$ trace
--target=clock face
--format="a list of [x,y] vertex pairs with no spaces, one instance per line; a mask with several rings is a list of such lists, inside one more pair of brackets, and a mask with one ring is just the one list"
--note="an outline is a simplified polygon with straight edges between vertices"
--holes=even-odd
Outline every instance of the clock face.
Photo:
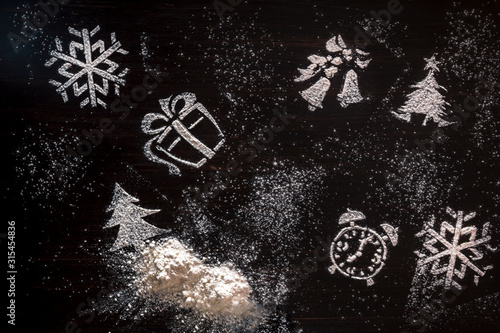
[[360,280],[369,279],[376,275],[384,266],[387,253],[385,241],[373,230],[356,226],[353,226],[342,229],[333,242],[331,248],[331,258],[335,266],[342,274],[351,278]]

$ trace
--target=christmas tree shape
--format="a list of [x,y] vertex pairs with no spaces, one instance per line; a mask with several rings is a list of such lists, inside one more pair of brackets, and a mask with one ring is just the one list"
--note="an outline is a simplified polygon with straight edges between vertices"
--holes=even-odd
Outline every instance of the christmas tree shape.
[[145,240],[165,232],[165,230],[156,227],[146,222],[142,218],[159,212],[161,210],[153,210],[145,209],[135,205],[139,200],[129,194],[116,182],[113,197],[111,204],[107,209],[107,212],[113,211],[112,217],[104,227],[109,228],[120,225],[118,235],[110,251],[115,251],[130,246],[139,247]]
[[425,58],[427,64],[424,70],[430,70],[426,78],[412,87],[417,89],[409,95],[406,103],[396,112],[391,112],[399,119],[408,122],[411,120],[411,114],[424,114],[425,118],[423,124],[424,127],[430,119],[434,121],[439,127],[443,127],[454,124],[443,119],[446,115],[445,108],[450,105],[445,101],[444,97],[440,92],[440,90],[448,91],[446,89],[438,84],[434,76],[435,72],[439,72],[438,64],[439,64],[434,55],[429,59]]

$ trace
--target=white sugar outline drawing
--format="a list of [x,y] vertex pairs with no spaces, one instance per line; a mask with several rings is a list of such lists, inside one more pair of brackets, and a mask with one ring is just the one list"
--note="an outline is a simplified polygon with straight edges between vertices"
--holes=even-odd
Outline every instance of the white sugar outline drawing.
[[[173,95],[159,101],[162,111],[166,114],[154,113],[145,114],[142,124],[142,131],[146,134],[155,136],[146,143],[144,147],[144,153],[149,160],[162,164],[167,165],[171,174],[180,175],[180,170],[176,165],[157,156],[153,151],[152,145],[156,142],[160,145],[173,128],[181,135],[171,144],[167,150],[157,145],[156,149],[173,160],[186,165],[196,168],[200,167],[215,156],[215,152],[221,148],[225,141],[222,131],[216,121],[208,111],[201,103],[196,101],[196,97],[195,93],[185,92],[178,95],[172,100]],[[187,128],[179,121],[183,119],[197,108],[215,127],[219,133],[221,139],[213,149],[209,148],[189,132],[204,119],[201,117]],[[205,156],[205,157],[196,163],[182,159],[172,154],[171,151],[180,141],[181,137],[184,139]],[[154,121],[161,120],[168,124],[174,117],[176,103],[183,98],[185,105],[178,115],[178,119],[173,120],[169,126],[165,125],[155,129],[152,126]]]
[[119,230],[114,243],[110,250],[112,252],[116,251],[122,248],[132,246],[137,249],[144,243],[144,240],[166,233],[167,231],[152,225],[143,220],[142,218],[159,212],[162,210],[156,210],[146,209],[136,205],[140,200],[126,192],[118,183],[115,183],[112,201],[106,211],[109,212],[113,211],[112,217],[103,228],[111,228],[119,225]]
[[[463,227],[464,222],[468,222],[476,216],[475,211],[464,216],[464,212],[460,211],[456,212],[447,206],[446,210],[447,214],[454,218],[456,222],[454,226],[446,221],[442,221],[439,232],[433,229],[437,218],[432,215],[431,221],[427,222],[423,230],[416,235],[417,238],[426,237],[423,246],[430,253],[430,257],[424,253],[417,251],[414,252],[419,258],[417,264],[417,275],[426,271],[430,266],[430,273],[437,276],[445,274],[440,282],[446,290],[452,287],[462,291],[462,287],[454,278],[455,276],[462,280],[465,276],[468,268],[474,272],[474,283],[478,285],[480,277],[484,276],[487,270],[493,269],[493,265],[489,265],[481,268],[471,262],[480,260],[484,257],[484,253],[477,247],[483,245],[488,250],[492,252],[497,250],[487,243],[492,239],[489,234],[490,222],[484,223],[481,233],[481,238],[476,239],[478,231],[475,226]],[[468,242],[460,243],[460,236],[469,235]],[[474,255],[469,258],[461,252],[468,249]],[[451,244],[446,238],[447,231],[453,235],[453,240]],[[443,251],[439,251],[434,245],[438,243],[447,249]],[[447,264],[440,264],[440,259],[449,256]],[[461,263],[460,270],[456,269],[457,257]]]
[[[98,97],[97,92],[107,97],[109,90],[109,81],[113,82],[115,86],[115,95],[120,97],[120,87],[126,84],[124,77],[130,70],[126,68],[116,75],[114,73],[120,66],[108,58],[116,52],[125,55],[129,53],[121,47],[121,43],[116,38],[116,33],[112,32],[110,36],[112,46],[106,49],[104,40],[100,39],[91,45],[91,37],[93,37],[101,30],[99,25],[90,32],[86,28],[79,31],[71,27],[68,28],[69,33],[82,39],[82,43],[71,41],[69,45],[69,55],[64,53],[62,43],[59,38],[55,38],[56,49],[50,52],[51,57],[45,64],[46,67],[50,67],[59,60],[65,61],[58,69],[58,73],[69,80],[63,83],[52,79],[48,81],[52,85],[56,87],[56,92],[62,96],[64,103],[69,100],[67,91],[72,85],[74,97],[78,97],[88,90],[90,95],[79,104],[81,108],[89,104],[93,107],[97,107],[98,104],[105,108],[108,105]],[[66,71],[74,65],[80,68],[79,72],[75,74]],[[78,80],[85,75],[87,75],[87,82],[79,87]],[[78,59],[77,50],[83,51],[85,58],[85,62]],[[94,74],[102,78],[102,86],[99,86],[94,79]],[[97,50],[101,53],[96,59],[92,60],[92,53]],[[110,67],[105,70],[96,67],[101,64],[105,64]]]
[[[302,82],[307,81],[315,77],[319,74],[325,74],[317,82],[307,89],[300,92],[301,97],[308,102],[310,111],[314,111],[318,108],[323,108],[322,103],[331,85],[330,81],[339,71],[340,66],[347,64],[352,63],[354,67],[362,70],[367,68],[372,59],[367,57],[371,54],[356,48],[349,48],[340,35],[337,35],[326,42],[326,50],[332,54],[325,57],[314,55],[309,56],[308,59],[311,63],[306,69],[298,69],[301,75],[293,80],[296,82]],[[343,86],[340,93],[336,94],[342,108],[347,108],[350,104],[361,103],[364,99],[359,90],[358,75],[354,69],[349,69],[345,75]]]
[[[387,258],[388,250],[386,242],[389,240],[394,247],[398,244],[398,228],[395,228],[390,225],[385,223],[380,225],[386,234],[387,235],[382,236],[374,230],[370,228],[357,226],[355,222],[367,219],[362,212],[348,209],[346,213],[342,214],[339,220],[339,225],[350,223],[348,227],[344,227],[337,235],[333,241],[330,248],[330,255],[333,265],[328,268],[328,271],[332,274],[338,271],[345,276],[357,280],[366,280],[368,286],[372,286],[374,282],[373,278],[378,275],[385,265],[385,262]],[[379,261],[380,266],[368,275],[359,276],[347,271],[343,269],[343,264],[336,261],[341,257],[337,253],[339,240],[349,231],[364,232],[372,235],[362,241],[361,241],[357,251],[352,257],[350,263],[361,257],[364,246],[369,242],[371,238],[375,237],[382,247],[382,255],[379,251],[375,254],[375,258]]]
[[446,107],[451,106],[445,99],[439,90],[443,90],[447,93],[447,89],[437,83],[435,76],[435,73],[440,72],[438,65],[442,64],[436,58],[435,54],[430,58],[424,58],[426,65],[424,69],[429,71],[425,78],[421,81],[411,86],[412,89],[416,89],[408,95],[405,104],[396,111],[390,111],[397,119],[407,122],[411,122],[412,114],[424,114],[425,116],[422,126],[426,126],[429,120],[431,120],[436,123],[438,127],[444,127],[455,124],[447,121],[442,117],[447,117]]

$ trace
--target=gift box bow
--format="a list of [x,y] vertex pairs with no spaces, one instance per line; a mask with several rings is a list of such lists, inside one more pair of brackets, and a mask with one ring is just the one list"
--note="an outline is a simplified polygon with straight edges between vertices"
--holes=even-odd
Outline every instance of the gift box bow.
[[[221,147],[224,142],[223,133],[215,120],[205,107],[201,103],[197,102],[195,94],[186,92],[179,95],[172,99],[172,96],[166,99],[159,100],[161,108],[164,113],[150,113],[145,116],[142,123],[142,129],[145,134],[155,136],[147,142],[144,148],[144,152],[149,159],[155,162],[167,165],[172,173],[176,174],[180,174],[179,168],[174,164],[158,156],[156,152],[160,152],[171,160],[197,168],[201,166],[214,156],[216,151]],[[221,138],[214,148],[210,148],[193,135],[190,130],[203,120],[204,118],[209,120],[213,125]],[[181,139],[185,140],[195,149],[202,154],[203,158],[194,162],[181,158],[170,152]],[[182,122],[189,114],[197,109],[203,115],[199,119],[188,127]],[[160,146],[171,131],[174,131],[180,136],[166,149]],[[181,101],[185,102],[182,108],[178,113],[176,106]]]

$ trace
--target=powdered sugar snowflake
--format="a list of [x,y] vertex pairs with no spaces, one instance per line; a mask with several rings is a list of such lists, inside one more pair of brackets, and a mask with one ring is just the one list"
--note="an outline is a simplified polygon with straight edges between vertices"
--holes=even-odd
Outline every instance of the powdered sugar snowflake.
[[[109,81],[113,82],[115,86],[115,95],[120,96],[120,86],[125,85],[126,81],[122,78],[130,71],[126,68],[116,75],[115,73],[119,66],[116,62],[111,61],[110,58],[115,52],[126,55],[129,52],[121,48],[121,43],[117,41],[115,32],[111,33],[111,45],[107,50],[104,41],[100,39],[91,45],[91,37],[94,37],[101,28],[98,26],[90,32],[86,29],[79,31],[71,27],[68,30],[70,34],[80,38],[82,42],[71,41],[69,45],[69,54],[64,53],[61,41],[57,37],[55,40],[57,49],[50,52],[51,57],[44,65],[49,68],[59,60],[64,62],[59,68],[58,73],[69,80],[62,82],[50,79],[49,83],[56,87],[56,92],[62,96],[64,102],[68,102],[68,95],[67,90],[72,86],[74,95],[77,97],[88,91],[89,96],[80,103],[80,107],[83,107],[90,103],[93,108],[98,104],[106,108],[106,103],[97,97],[97,93],[107,97],[109,90]],[[102,85],[97,84],[96,80],[99,76],[102,80]],[[87,81],[83,84],[83,77],[86,77]]]
[[[416,235],[419,237],[425,237],[424,247],[430,254],[415,251],[419,258],[418,265],[419,272],[424,272],[430,268],[430,273],[434,275],[443,275],[443,279],[439,282],[448,290],[452,286],[460,291],[462,288],[455,278],[463,279],[468,269],[474,272],[474,281],[477,286],[479,278],[484,276],[487,270],[492,269],[492,265],[484,267],[480,266],[477,262],[483,258],[485,249],[491,251],[495,251],[490,244],[491,237],[489,234],[490,223],[484,223],[480,238],[477,238],[478,230],[475,226],[463,227],[464,222],[471,220],[476,216],[475,212],[465,215],[463,211],[454,212],[449,206],[446,212],[456,220],[455,227],[446,221],[442,222],[439,233],[433,228],[436,221],[435,215],[426,225],[425,229]],[[452,236],[451,241],[448,235]]]

